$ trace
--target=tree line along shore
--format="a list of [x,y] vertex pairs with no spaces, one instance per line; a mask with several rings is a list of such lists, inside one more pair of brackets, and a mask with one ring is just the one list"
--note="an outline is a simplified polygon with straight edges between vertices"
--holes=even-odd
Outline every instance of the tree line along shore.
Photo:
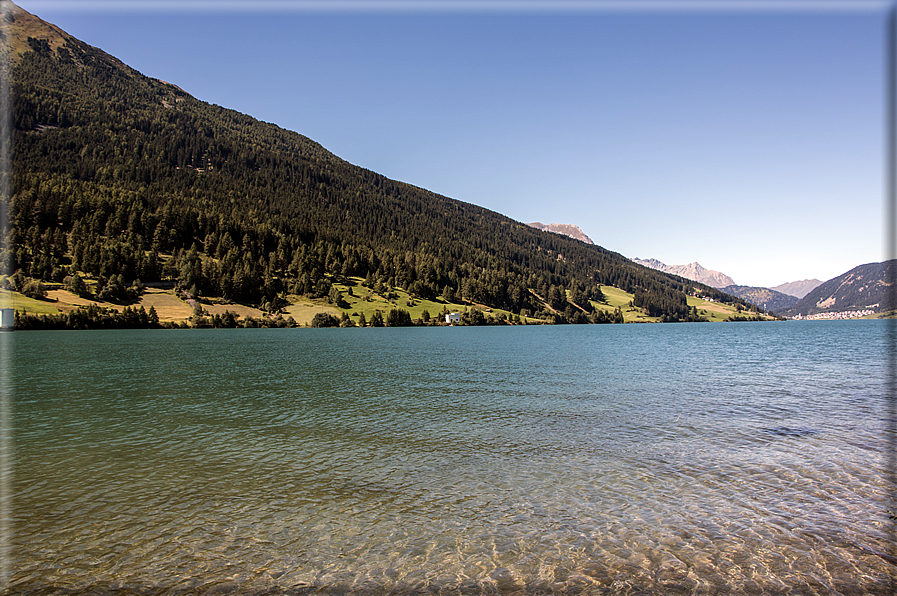
[[[413,295],[400,288],[370,288],[361,277],[332,280],[326,296],[311,297],[286,295],[262,308],[257,305],[229,301],[221,297],[197,297],[173,283],[157,284],[150,288],[136,282],[114,298],[97,289],[96,280],[78,278],[55,284],[35,283],[34,279],[12,276],[0,280],[0,301],[16,310],[16,329],[197,328],[236,328],[353,327],[465,325],[505,325],[661,322],[664,318],[650,315],[646,308],[635,306],[634,295],[610,286],[598,288],[600,300],[590,300],[587,309],[574,300],[575,294],[550,287],[539,311],[516,313],[468,301],[449,301],[442,297],[431,299]],[[751,309],[689,296],[689,304],[696,320],[720,321],[767,320],[773,317]],[[446,322],[449,313],[457,313],[457,320]],[[541,300],[541,296],[533,290],[534,298]],[[23,291],[15,291],[17,283]]]

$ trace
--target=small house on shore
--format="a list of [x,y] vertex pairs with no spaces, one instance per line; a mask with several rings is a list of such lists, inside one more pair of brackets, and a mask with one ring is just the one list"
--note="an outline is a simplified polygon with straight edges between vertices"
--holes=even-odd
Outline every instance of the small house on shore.
[[459,323],[461,318],[460,313],[455,312],[445,314],[445,322],[450,324]]

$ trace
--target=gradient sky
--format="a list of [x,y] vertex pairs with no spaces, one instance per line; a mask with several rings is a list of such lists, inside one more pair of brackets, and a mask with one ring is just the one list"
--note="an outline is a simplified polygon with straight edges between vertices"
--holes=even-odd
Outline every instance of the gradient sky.
[[349,162],[462,201],[477,204],[519,220],[578,224],[596,243],[631,258],[655,258],[672,265],[693,262],[727,274],[739,285],[770,286],[806,278],[831,279],[858,265],[885,259],[885,78],[886,2],[740,2],[735,5],[713,2],[569,2],[561,4],[520,2],[276,2],[101,2],[20,0],[17,4],[89,44],[101,48],[146,75],[174,83],[196,97],[306,135]]

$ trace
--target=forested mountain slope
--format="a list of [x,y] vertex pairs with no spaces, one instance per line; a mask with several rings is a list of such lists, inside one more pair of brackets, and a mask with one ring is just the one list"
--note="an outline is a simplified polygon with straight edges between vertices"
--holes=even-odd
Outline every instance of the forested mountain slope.
[[825,282],[815,288],[789,309],[783,309],[780,314],[791,316],[801,315],[805,316],[829,312],[837,312],[861,310],[871,310],[882,313],[896,309],[897,304],[893,304],[895,273],[897,269],[897,261],[891,260],[883,262],[860,265],[841,275]]
[[798,298],[767,288],[735,285],[731,285],[720,289],[725,292],[744,299],[770,312],[778,313],[793,306],[798,302]]
[[13,10],[9,23],[15,115],[14,154],[13,237],[4,238],[4,250],[13,251],[15,266],[26,276],[60,282],[77,274],[98,279],[96,289],[113,296],[134,281],[175,280],[195,295],[221,296],[234,301],[271,303],[286,294],[326,296],[332,276],[358,276],[386,287],[400,287],[422,297],[447,295],[509,310],[538,312],[553,286],[588,300],[598,285],[612,285],[635,294],[635,304],[673,321],[690,317],[684,294],[696,290],[718,300],[732,301],[718,290],[636,265],[619,254],[555,234],[542,232],[486,209],[387,178],[341,160],[310,139],[237,112],[197,100],[174,85],[144,76],[102,51],[73,38],[20,9]]

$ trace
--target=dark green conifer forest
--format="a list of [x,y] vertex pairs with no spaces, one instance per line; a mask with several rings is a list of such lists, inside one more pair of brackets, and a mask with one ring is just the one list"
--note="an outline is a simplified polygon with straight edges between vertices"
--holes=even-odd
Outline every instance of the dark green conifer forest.
[[[212,296],[264,307],[278,304],[288,294],[327,298],[335,280],[357,275],[378,292],[400,287],[416,297],[462,300],[511,311],[537,313],[551,306],[555,322],[613,322],[614,317],[596,316],[589,301],[602,299],[600,286],[613,286],[635,294],[634,304],[667,321],[697,319],[686,303],[686,292],[698,287],[709,298],[733,300],[715,289],[639,266],[610,250],[532,228],[494,212],[381,176],[338,158],[310,139],[231,110],[199,101],[173,85],[141,75],[100,50],[72,38],[55,48],[45,39],[29,37],[27,50],[14,62],[11,79],[14,105],[14,169],[10,232],[2,240],[2,251],[20,278],[64,283],[75,291],[124,302],[146,283],[173,281],[195,297]],[[403,317],[386,324],[407,324]]]

